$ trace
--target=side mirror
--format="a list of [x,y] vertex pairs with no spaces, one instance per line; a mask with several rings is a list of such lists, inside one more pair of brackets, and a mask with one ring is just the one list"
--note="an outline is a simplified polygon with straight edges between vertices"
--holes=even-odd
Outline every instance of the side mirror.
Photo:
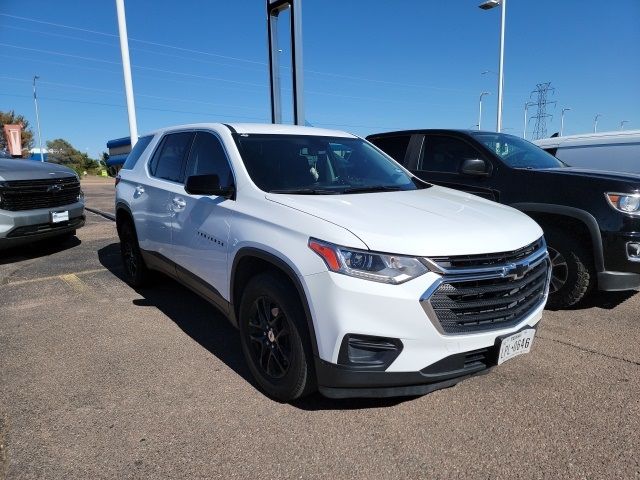
[[489,170],[488,165],[486,161],[481,159],[465,159],[461,167],[461,173],[472,176],[489,176]]
[[235,190],[233,186],[222,188],[220,186],[218,175],[212,174],[214,175],[194,175],[187,178],[185,185],[185,191],[190,194],[197,195],[211,195],[220,196],[228,198],[234,195]]

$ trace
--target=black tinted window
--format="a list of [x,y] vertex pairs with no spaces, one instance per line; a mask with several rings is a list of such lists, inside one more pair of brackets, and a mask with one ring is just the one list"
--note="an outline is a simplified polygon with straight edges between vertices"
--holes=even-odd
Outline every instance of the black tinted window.
[[410,139],[410,135],[406,135],[402,136],[397,136],[376,138],[369,140],[375,145],[386,153],[400,163],[404,163],[405,154],[409,144]]
[[191,143],[194,133],[190,132],[182,132],[173,134],[166,135],[161,145],[155,155],[150,165],[150,173],[156,177],[176,182],[182,181],[181,177],[183,161]]
[[426,187],[420,183],[416,184],[410,176],[402,170],[398,164],[382,154],[369,143],[357,138],[329,137],[297,135],[277,135],[241,134],[237,138],[243,160],[251,178],[260,189],[277,193],[290,192],[294,193],[327,194],[358,193],[364,190],[382,191],[391,190],[413,190]]
[[462,140],[454,137],[442,136],[436,136],[426,135],[422,156],[420,160],[419,169],[429,171],[451,173],[459,173],[462,162],[467,159],[481,158],[479,154],[473,147]]
[[233,183],[233,179],[229,163],[221,143],[217,137],[210,133],[202,132],[198,132],[190,152],[186,176],[199,175],[214,174],[218,176],[221,188],[229,186]]
[[153,134],[148,136],[140,137],[130,153],[127,158],[122,167],[124,169],[132,169],[153,138]]

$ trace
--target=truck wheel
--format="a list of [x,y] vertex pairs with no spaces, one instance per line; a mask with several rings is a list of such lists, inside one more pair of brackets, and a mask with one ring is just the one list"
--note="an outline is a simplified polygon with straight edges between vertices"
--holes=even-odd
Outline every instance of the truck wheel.
[[250,371],[261,388],[270,396],[281,401],[290,401],[301,397],[311,392],[314,387],[313,368],[311,364],[313,358],[310,348],[309,336],[304,311],[299,302],[297,291],[276,275],[268,274],[260,274],[252,279],[247,286],[242,297],[239,314],[239,325],[242,350]]
[[552,308],[564,308],[574,305],[584,298],[587,293],[592,289],[595,283],[595,274],[592,255],[581,241],[571,237],[563,231],[557,228],[551,228],[544,231],[548,244],[548,249],[552,265],[552,275],[549,293],[548,306]]
[[138,243],[136,233],[131,221],[125,220],[119,229],[121,256],[124,269],[125,279],[128,284],[134,288],[138,288],[143,286],[148,282],[149,272],[142,257]]

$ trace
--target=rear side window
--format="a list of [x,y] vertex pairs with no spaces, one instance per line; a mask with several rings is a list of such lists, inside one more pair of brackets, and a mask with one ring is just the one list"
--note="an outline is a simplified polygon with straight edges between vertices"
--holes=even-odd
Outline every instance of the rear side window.
[[132,150],[128,155],[127,158],[122,167],[122,169],[133,169],[138,160],[149,144],[153,138],[153,134],[148,136],[140,137]]
[[479,154],[472,146],[461,140],[455,137],[427,135],[419,165],[419,170],[449,173],[458,173],[463,161],[467,159],[482,158]]
[[402,164],[404,163],[405,156],[410,140],[410,135],[405,135],[403,136],[395,136],[376,138],[369,140],[375,145],[398,162]]
[[179,133],[169,134],[165,136],[160,146],[157,150],[149,166],[150,173],[155,177],[175,182],[182,182],[182,168],[184,160],[192,141],[194,134],[193,132],[181,132]]
[[620,172],[635,173],[640,173],[640,144],[636,143],[604,145],[597,145],[566,147],[559,147],[556,153],[556,157],[570,166],[577,167]]
[[226,154],[220,141],[215,135],[207,132],[198,132],[191,149],[187,166],[187,170],[186,177],[193,175],[217,175],[219,179],[221,188],[227,187],[233,184],[233,177]]

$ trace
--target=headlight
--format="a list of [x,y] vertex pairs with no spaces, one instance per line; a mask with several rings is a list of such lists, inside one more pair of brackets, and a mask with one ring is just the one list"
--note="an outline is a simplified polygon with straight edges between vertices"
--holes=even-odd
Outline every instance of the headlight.
[[398,255],[392,255],[352,249],[331,244],[314,239],[310,239],[308,244],[310,249],[320,256],[331,271],[354,277],[383,283],[400,284],[417,277],[429,271],[427,267],[417,258]]
[[636,214],[640,213],[640,194],[607,193],[606,196],[609,203],[612,207],[621,212],[625,213]]

